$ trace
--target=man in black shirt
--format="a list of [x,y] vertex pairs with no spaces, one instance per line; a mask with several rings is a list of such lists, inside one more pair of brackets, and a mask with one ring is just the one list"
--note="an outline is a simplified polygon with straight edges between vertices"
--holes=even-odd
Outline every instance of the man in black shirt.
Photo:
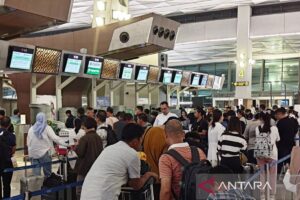
[[[285,108],[278,108],[275,113],[277,121],[278,119],[277,126],[280,136],[280,140],[281,141],[277,142],[278,154],[278,160],[290,154],[294,145],[295,145],[295,136],[298,131],[298,125],[295,121],[295,120],[289,118],[288,116]],[[280,173],[282,168],[283,164],[278,164],[278,173]],[[288,160],[283,163],[289,163],[291,159],[288,159]]]
[[205,119],[205,112],[204,110],[199,108],[199,110],[198,108],[194,114],[196,119],[196,123],[195,121],[192,126],[192,131],[197,132],[198,132],[198,134],[202,136],[206,136],[207,138],[208,127],[208,123]]
[[75,117],[72,115],[71,110],[67,110],[66,112],[67,118],[65,125],[66,125],[66,128],[74,128],[74,121]]

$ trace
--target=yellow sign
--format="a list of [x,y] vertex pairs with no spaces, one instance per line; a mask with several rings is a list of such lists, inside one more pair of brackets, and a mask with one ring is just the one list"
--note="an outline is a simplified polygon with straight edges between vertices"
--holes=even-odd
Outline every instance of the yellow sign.
[[245,71],[242,69],[239,71],[239,77],[243,78],[244,76]]
[[239,82],[234,82],[233,85],[238,87],[243,86],[249,86],[249,82],[247,81],[237,81]]

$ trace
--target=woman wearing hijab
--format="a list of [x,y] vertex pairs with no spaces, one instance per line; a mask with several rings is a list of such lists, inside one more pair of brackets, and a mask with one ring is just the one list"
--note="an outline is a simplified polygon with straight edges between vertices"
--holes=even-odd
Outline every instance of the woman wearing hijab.
[[[33,164],[38,164],[42,163],[51,162],[52,160],[51,158],[53,150],[54,150],[53,143],[54,142],[60,145],[67,146],[67,144],[63,143],[65,142],[60,140],[60,139],[49,125],[47,125],[47,121],[46,117],[44,113],[41,112],[37,114],[35,123],[29,130],[27,138],[28,152]],[[52,174],[51,164],[47,165],[49,164],[43,166],[43,171],[45,176],[48,177]],[[41,175],[41,169],[39,168],[34,168],[33,170],[33,174],[36,175]]]

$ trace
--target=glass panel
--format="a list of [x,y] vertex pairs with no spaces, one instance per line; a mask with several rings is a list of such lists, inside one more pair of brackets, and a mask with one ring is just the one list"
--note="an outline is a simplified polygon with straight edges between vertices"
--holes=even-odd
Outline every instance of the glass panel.
[[225,62],[227,63],[217,63],[216,66],[216,75],[218,76],[222,76],[223,73],[225,76],[225,81],[223,86],[223,90],[229,91],[228,90],[227,86],[228,80],[228,73],[229,63]]
[[[236,64],[234,62],[230,63],[231,65],[231,83],[237,82],[236,81]],[[235,87],[231,84],[230,92],[231,91],[235,91]]]
[[213,63],[210,63],[212,64],[201,64],[200,67],[200,72],[210,74],[215,75],[215,65],[217,64]]
[[284,84],[286,84],[287,90],[293,91],[297,91],[298,89],[298,82],[299,64],[299,59],[297,58],[293,59],[289,59],[283,60],[283,81],[282,90],[284,90]]
[[263,63],[263,61],[262,60],[258,60],[252,67],[252,91],[259,91],[261,90],[260,83],[260,79],[261,71]]
[[273,91],[280,91],[281,89],[282,71],[282,60],[266,60],[265,65],[265,72],[264,76],[265,88],[264,86],[265,91],[269,91],[270,90],[268,86],[269,82],[272,82]]

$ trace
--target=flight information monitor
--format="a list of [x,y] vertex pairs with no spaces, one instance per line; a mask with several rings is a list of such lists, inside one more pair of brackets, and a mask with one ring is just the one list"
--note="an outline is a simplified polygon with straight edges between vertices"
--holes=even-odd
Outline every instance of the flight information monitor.
[[82,64],[83,56],[74,54],[67,54],[67,53],[63,55],[63,72],[67,73],[71,73],[76,74],[80,73],[81,66]]
[[119,74],[119,78],[125,80],[131,80],[132,78],[133,73],[134,65],[129,63],[121,63]]
[[191,85],[194,86],[199,86],[200,78],[201,75],[199,74],[192,74],[191,81]]
[[103,62],[103,58],[97,57],[91,57],[87,56],[85,60],[85,65],[84,74],[93,76],[98,77],[100,76],[102,68]]
[[205,88],[207,83],[208,77],[208,75],[207,74],[203,74],[202,76],[201,74],[200,86],[204,88]]
[[136,67],[135,74],[135,80],[140,81],[147,81],[148,76],[149,72],[149,67],[145,66],[141,66],[137,65]]
[[182,79],[183,75],[183,72],[181,71],[174,71],[173,74],[173,78],[172,83],[177,84],[181,84]]
[[160,78],[160,82],[164,83],[165,84],[170,84],[172,80],[173,71],[169,70],[166,70],[162,69],[161,72]]
[[31,69],[33,58],[34,49],[26,48],[25,47],[9,46],[8,52],[7,67],[8,68],[12,69],[25,70],[31,70]]
[[213,89],[218,89],[216,90],[221,89],[221,85],[222,77],[216,76],[215,76],[213,87]]

